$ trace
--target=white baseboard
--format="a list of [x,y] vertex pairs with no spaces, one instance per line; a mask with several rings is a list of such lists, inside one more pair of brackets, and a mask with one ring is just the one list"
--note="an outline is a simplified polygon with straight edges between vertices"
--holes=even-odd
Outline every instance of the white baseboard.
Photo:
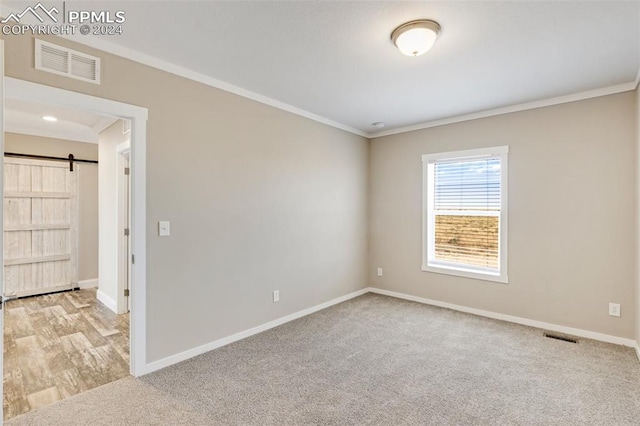
[[542,329],[605,342],[636,348],[640,357],[640,349],[635,340],[590,331],[558,325],[530,319],[503,314],[468,307],[415,296],[402,293],[369,287],[368,291],[379,294],[445,308],[453,310],[490,318],[533,327]]
[[370,291],[365,288],[314,306],[274,320],[247,330],[232,335],[165,358],[149,363],[145,366],[143,374],[147,374],[191,358],[229,344],[243,339],[286,323],[348,300],[362,295]]
[[[155,361],[146,364],[142,371],[142,375],[159,370],[202,354],[262,332],[337,304],[362,295],[369,292],[440,307],[485,317],[533,327],[620,345],[634,348],[640,361],[640,347],[635,340],[569,327],[503,314],[467,307],[392,291],[368,287],[320,304],[277,319],[241,332],[216,340],[186,351]],[[116,302],[98,289],[97,298],[108,307],[115,312]]]
[[94,279],[81,280],[77,282],[78,287],[81,289],[93,288],[97,288],[98,286],[98,278],[94,278]]
[[105,293],[98,289],[97,294],[97,299],[102,303],[108,308],[117,314],[117,305],[115,300],[110,297]]

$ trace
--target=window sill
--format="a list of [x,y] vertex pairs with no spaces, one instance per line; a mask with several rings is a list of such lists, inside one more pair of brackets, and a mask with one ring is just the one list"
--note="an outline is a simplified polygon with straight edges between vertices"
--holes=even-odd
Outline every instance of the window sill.
[[508,275],[496,275],[488,273],[482,273],[464,269],[451,267],[422,265],[422,271],[456,276],[500,283],[508,284]]

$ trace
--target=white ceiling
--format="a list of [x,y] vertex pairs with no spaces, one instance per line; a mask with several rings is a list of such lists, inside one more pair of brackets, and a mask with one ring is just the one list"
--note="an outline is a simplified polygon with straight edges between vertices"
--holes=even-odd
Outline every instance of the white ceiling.
[[[98,134],[119,119],[112,117],[107,117],[88,112],[41,104],[33,102],[7,98],[5,102],[4,129],[8,132],[55,138],[81,142],[98,143]],[[46,114],[57,118],[58,122],[49,122],[42,119]]]
[[[386,123],[386,130],[627,83],[636,80],[640,66],[640,2],[514,1],[431,2],[367,1],[254,1],[206,2],[180,1],[146,2],[93,1],[66,3],[95,10],[125,10],[127,19],[122,36],[107,36],[100,42],[115,44],[200,73],[368,133],[378,132],[370,123],[381,121]],[[432,50],[421,57],[414,58],[401,55],[389,39],[391,31],[403,22],[420,18],[435,19],[442,27],[442,33]]]

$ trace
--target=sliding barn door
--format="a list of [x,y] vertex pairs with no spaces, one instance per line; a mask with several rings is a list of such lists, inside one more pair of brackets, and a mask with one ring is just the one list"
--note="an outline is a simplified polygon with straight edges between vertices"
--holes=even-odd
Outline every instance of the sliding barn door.
[[74,288],[77,284],[77,171],[70,172],[68,163],[62,162],[9,158],[4,159],[4,275],[5,279],[4,292],[6,296],[26,296]]

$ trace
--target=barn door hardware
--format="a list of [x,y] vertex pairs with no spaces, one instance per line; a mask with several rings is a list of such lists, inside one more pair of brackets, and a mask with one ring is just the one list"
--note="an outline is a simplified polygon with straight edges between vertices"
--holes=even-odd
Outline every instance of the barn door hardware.
[[25,158],[58,161],[62,161],[69,162],[69,168],[72,173],[74,170],[74,163],[83,163],[98,164],[97,160],[76,159],[73,154],[69,154],[67,158],[63,157],[48,156],[25,154],[9,152],[4,152],[5,157]]

